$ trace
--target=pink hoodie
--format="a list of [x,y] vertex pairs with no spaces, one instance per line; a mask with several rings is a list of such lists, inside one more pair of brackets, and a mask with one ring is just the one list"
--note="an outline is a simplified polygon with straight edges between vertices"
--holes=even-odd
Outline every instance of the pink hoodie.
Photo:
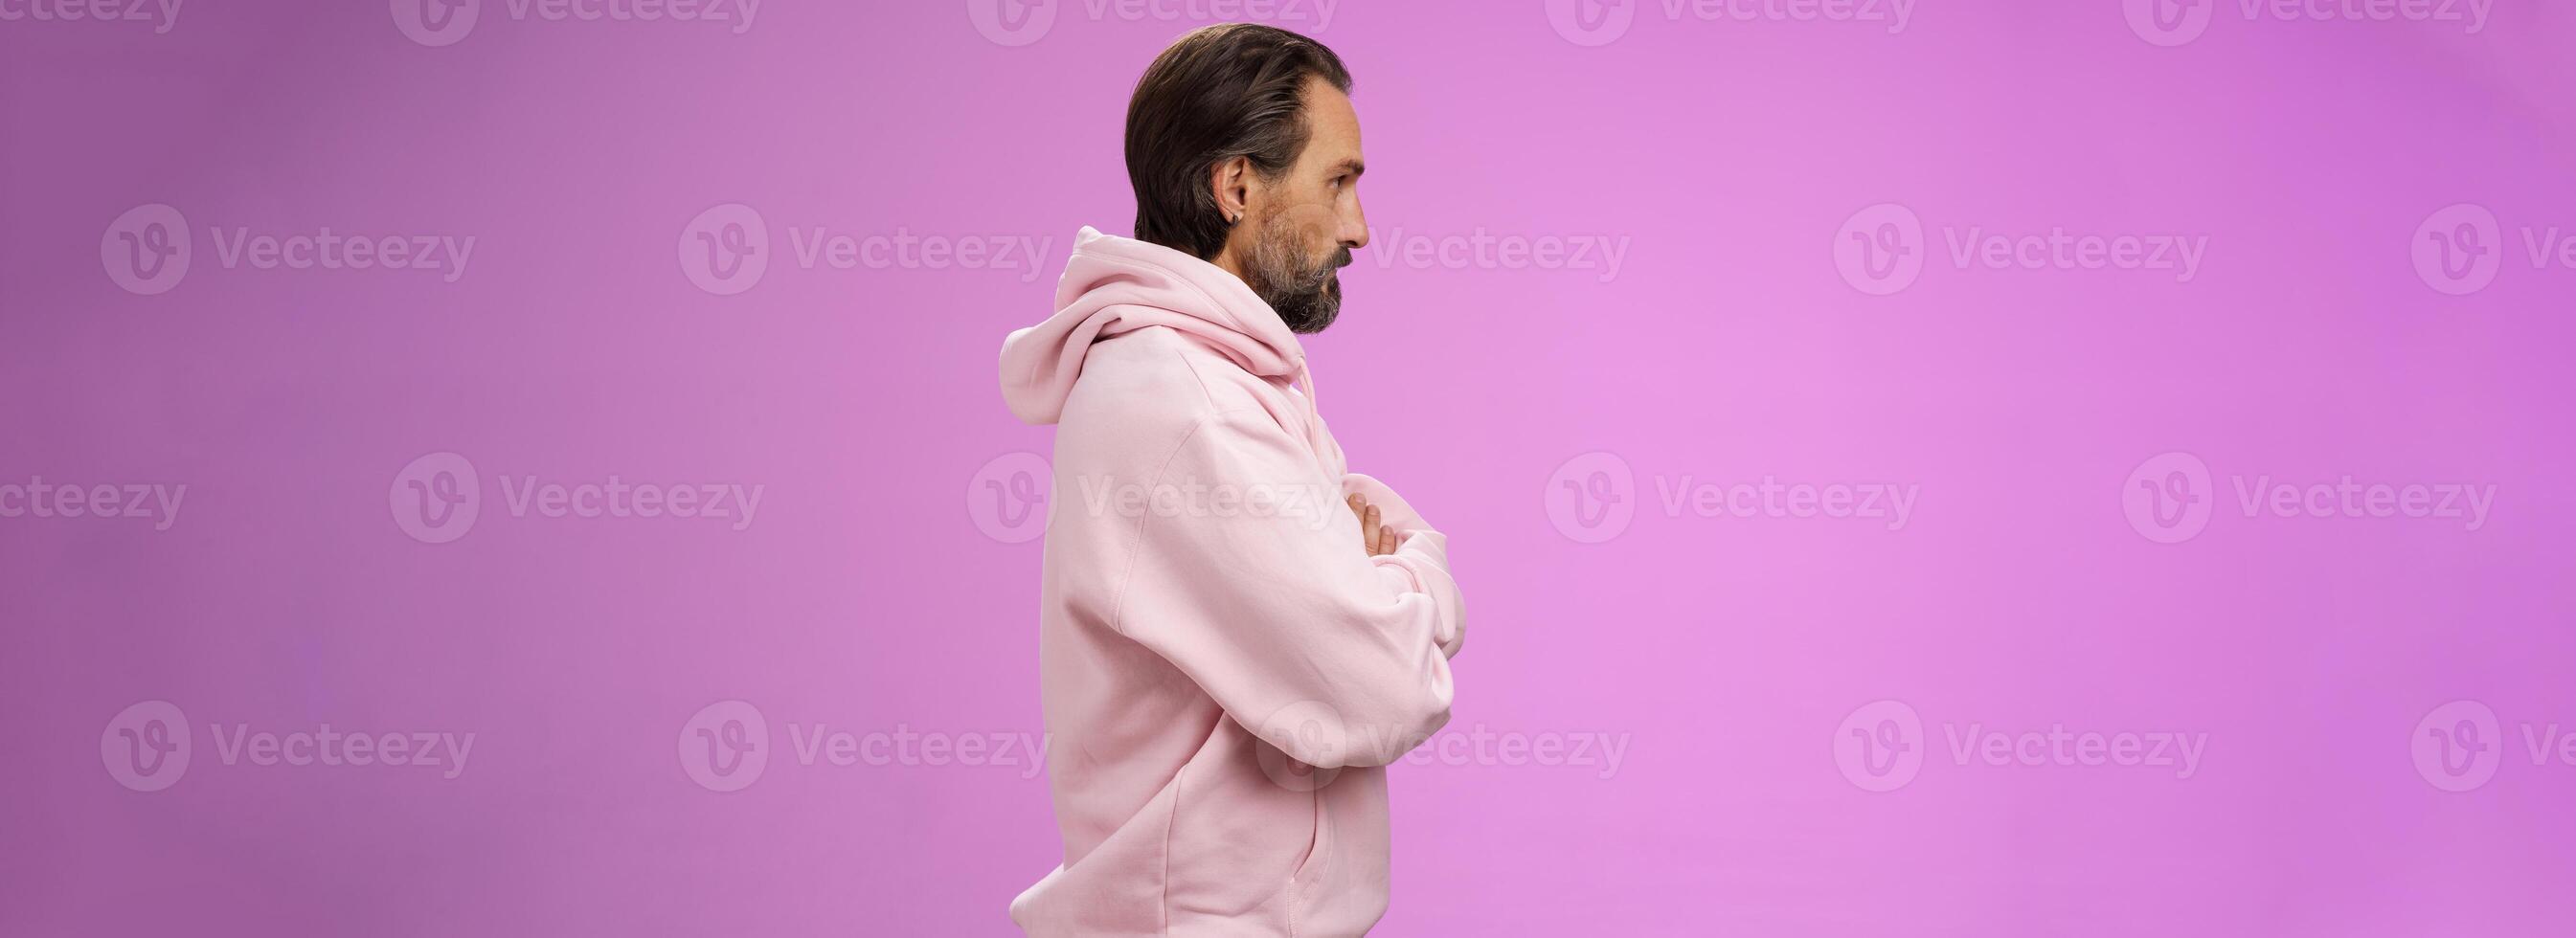
[[[1033,936],[1330,936],[1364,934],[1386,909],[1389,862],[1385,766],[1446,723],[1453,694],[1448,659],[1463,643],[1462,598],[1448,570],[1444,538],[1381,482],[1352,472],[1319,416],[1300,344],[1277,315],[1234,275],[1180,251],[1082,229],[1047,321],[1011,334],[1000,353],[1001,386],[1011,410],[1027,423],[1058,423],[1043,566],[1040,653],[1050,781],[1064,848],[1062,864],[1012,902],[1012,919]],[[1403,536],[1395,554],[1368,557],[1345,494],[1362,493]]]

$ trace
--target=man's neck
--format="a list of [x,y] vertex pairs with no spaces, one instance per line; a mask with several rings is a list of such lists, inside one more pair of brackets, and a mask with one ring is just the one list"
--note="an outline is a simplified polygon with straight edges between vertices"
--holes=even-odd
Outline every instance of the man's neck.
[[1249,279],[1245,277],[1241,264],[1234,256],[1230,249],[1221,250],[1216,257],[1211,259],[1210,263],[1249,285]]

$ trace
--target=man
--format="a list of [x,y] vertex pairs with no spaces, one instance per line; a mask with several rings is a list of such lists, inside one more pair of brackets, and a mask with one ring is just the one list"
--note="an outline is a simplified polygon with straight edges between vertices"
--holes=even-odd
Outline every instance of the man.
[[1127,114],[1126,161],[1138,204],[1135,240],[1082,229],[1047,321],[1011,334],[1001,352],[1001,389],[1017,417],[1058,426],[1043,575],[1040,650],[1051,789],[1064,845],[1061,865],[1011,903],[1012,919],[1034,936],[1362,935],[1385,912],[1389,865],[1385,766],[1447,722],[1453,693],[1448,660],[1463,643],[1462,599],[1446,565],[1445,539],[1381,482],[1352,472],[1322,421],[1297,333],[1319,332],[1334,320],[1342,298],[1336,272],[1368,238],[1355,186],[1363,168],[1348,71],[1322,44],[1276,28],[1231,23],[1193,31],[1165,50],[1140,79]]

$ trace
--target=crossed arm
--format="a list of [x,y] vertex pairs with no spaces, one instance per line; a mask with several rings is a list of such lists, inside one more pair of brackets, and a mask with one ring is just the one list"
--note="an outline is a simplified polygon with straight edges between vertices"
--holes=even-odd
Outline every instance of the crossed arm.
[[[1289,514],[1148,518],[1118,620],[1122,632],[1166,658],[1214,698],[1238,723],[1257,732],[1285,712],[1332,714],[1339,728],[1276,743],[1291,757],[1316,768],[1387,764],[1447,723],[1453,691],[1448,660],[1463,644],[1463,602],[1448,569],[1445,539],[1389,488],[1365,475],[1349,474],[1337,484],[1352,521]],[[1213,416],[1186,439],[1167,468],[1167,478],[1256,481],[1316,479],[1306,446],[1260,413]],[[1363,550],[1349,553],[1355,537]]]

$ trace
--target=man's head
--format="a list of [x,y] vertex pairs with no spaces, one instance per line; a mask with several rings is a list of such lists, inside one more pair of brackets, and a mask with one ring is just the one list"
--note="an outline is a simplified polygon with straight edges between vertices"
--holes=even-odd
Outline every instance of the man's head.
[[1126,162],[1138,202],[1137,238],[1184,251],[1237,274],[1298,333],[1319,332],[1337,316],[1341,296],[1336,270],[1369,238],[1355,187],[1363,168],[1357,118],[1349,99],[1350,76],[1334,52],[1306,37],[1265,25],[1225,24],[1194,30],[1166,49],[1144,73],[1131,100],[1126,127]]

